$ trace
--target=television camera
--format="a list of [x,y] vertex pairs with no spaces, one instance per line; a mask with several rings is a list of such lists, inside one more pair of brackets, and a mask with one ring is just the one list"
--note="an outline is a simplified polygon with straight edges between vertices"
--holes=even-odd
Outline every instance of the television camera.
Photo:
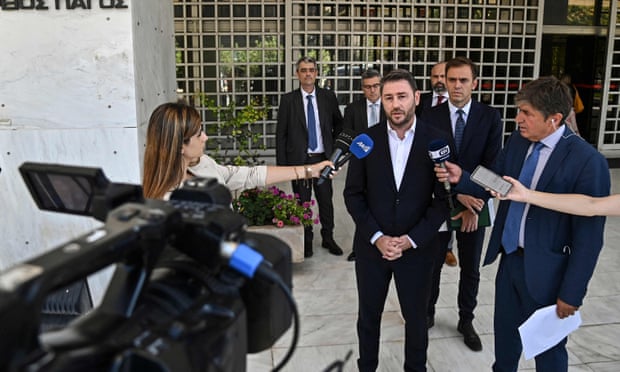
[[[143,199],[141,186],[109,182],[101,169],[25,162],[19,170],[39,209],[95,217],[104,225],[54,248],[48,252],[0,273],[0,371],[246,371],[246,354],[266,350],[288,329],[294,318],[294,330],[290,349],[274,370],[279,370],[291,356],[298,338],[298,314],[291,292],[291,268],[290,249],[281,240],[267,235],[247,232],[245,219],[230,209],[231,193],[213,179],[192,179],[174,191],[169,201]],[[111,265],[116,267],[100,305],[62,329],[40,333],[41,308],[48,294]]]

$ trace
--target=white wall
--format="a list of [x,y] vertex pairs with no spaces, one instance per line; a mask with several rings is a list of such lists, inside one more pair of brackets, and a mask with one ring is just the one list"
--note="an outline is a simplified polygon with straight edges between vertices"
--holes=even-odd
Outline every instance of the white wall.
[[[67,164],[100,167],[112,182],[140,183],[142,156],[146,126],[150,113],[158,104],[175,99],[174,28],[171,0],[151,0],[146,1],[125,1],[126,9],[99,9],[99,1],[91,1],[92,9],[53,9],[54,2],[47,1],[49,10],[24,10],[0,11],[0,60],[0,210],[0,270],[42,253],[101,224],[90,218],[38,211],[18,172],[18,166],[25,161]],[[90,278],[93,295],[97,302],[106,279]]]

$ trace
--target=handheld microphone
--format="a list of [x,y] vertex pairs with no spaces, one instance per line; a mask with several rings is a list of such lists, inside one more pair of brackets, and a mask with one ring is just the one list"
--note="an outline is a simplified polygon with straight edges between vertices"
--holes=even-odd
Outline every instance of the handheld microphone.
[[[343,129],[338,136],[335,141],[334,146],[334,150],[329,159],[332,163],[336,164],[338,160],[341,156],[347,152],[353,140],[354,134],[353,130],[347,129]],[[317,183],[320,184],[324,182],[324,180],[328,178],[330,173],[334,170],[328,166],[323,169],[321,173],[320,178]]]
[[[351,142],[346,153],[336,161],[333,161],[336,170],[346,163],[352,156],[354,156],[359,159],[366,157],[372,150],[374,143],[372,139],[367,135],[362,133],[354,138]],[[325,167],[321,174],[321,178],[316,182],[319,184],[323,183],[325,179],[328,179],[329,175],[334,169],[330,167]]]
[[[446,141],[439,139],[433,141],[429,144],[429,148],[428,152],[429,156],[434,163],[438,164],[445,169],[445,161],[449,159],[450,155],[450,150],[449,146]],[[447,179],[444,183],[444,188],[448,195],[448,201],[450,209],[454,209],[454,205],[451,196],[451,188],[450,184]]]

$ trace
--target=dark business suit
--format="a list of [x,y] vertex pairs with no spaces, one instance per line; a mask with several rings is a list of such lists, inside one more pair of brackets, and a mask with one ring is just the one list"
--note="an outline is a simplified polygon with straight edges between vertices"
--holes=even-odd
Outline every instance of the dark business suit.
[[[449,214],[446,200],[440,197],[433,198],[433,194],[438,195],[442,186],[436,180],[433,170],[433,164],[428,155],[428,143],[442,136],[441,132],[418,120],[416,126],[413,142],[400,188],[395,184],[387,132],[387,122],[383,121],[365,131],[374,140],[374,148],[368,156],[362,159],[353,158],[349,164],[344,195],[346,206],[355,223],[354,245],[357,257],[355,261],[359,308],[357,325],[360,357],[358,365],[360,371],[373,371],[377,368],[381,317],[390,281],[394,277],[402,313],[405,320],[405,371],[425,371],[428,337],[426,325],[426,305],[430,292],[433,261],[437,255],[437,230]],[[418,245],[405,251],[399,259],[392,261],[385,260],[377,247],[370,242],[373,235],[379,231],[389,236],[400,236],[406,234]]]
[[[517,329],[519,325],[538,308],[555,304],[558,298],[572,306],[581,306],[602,246],[605,218],[574,216],[530,205],[525,224],[523,255],[518,252],[502,255],[496,279],[494,322],[495,334],[495,371],[516,371],[522,348]],[[562,126],[563,135],[553,150],[538,180],[536,190],[553,193],[577,193],[595,196],[609,196],[610,178],[607,160],[590,145],[577,136],[568,127]],[[529,147],[531,143],[515,131],[508,140],[494,168],[497,173],[518,178]],[[502,201],[499,206],[484,262],[485,265],[490,264],[503,252],[501,241],[510,201]],[[536,357],[537,371],[565,371],[568,364],[565,339],[551,349]],[[457,189],[462,185],[471,191],[480,189],[471,183],[468,172],[464,172]]]
[[420,99],[419,104],[416,108],[416,115],[418,118],[422,118],[424,112],[429,110],[432,106],[433,92],[425,92],[420,95]]
[[[470,172],[474,170],[476,166],[482,165],[488,168],[492,166],[502,147],[502,122],[497,110],[479,102],[472,100],[463,135],[461,147],[457,154],[452,128],[449,104],[442,104],[428,109],[424,114],[424,120],[450,134],[451,160],[458,164],[464,169]],[[456,231],[456,239],[458,243],[458,254],[460,269],[458,295],[459,319],[470,323],[474,317],[480,278],[480,263],[485,231],[485,227],[480,227],[477,231],[471,232]],[[448,245],[451,238],[451,231],[440,232],[440,247],[439,254],[434,271],[433,288],[429,305],[428,313],[430,317],[434,316],[436,303],[439,295],[440,276]]]
[[[354,101],[345,107],[344,114],[344,122],[343,127],[346,129],[350,129],[357,133],[361,133],[369,127],[367,111],[368,111],[368,102],[365,97]],[[378,110],[379,110],[379,122],[382,122],[386,120],[385,113],[381,104]],[[370,123],[374,125],[375,123]]]
[[[324,154],[317,156],[308,156],[308,139],[307,120],[304,108],[305,103],[301,90],[297,89],[282,96],[278,112],[276,132],[276,156],[278,165],[300,165],[317,163],[328,158],[333,151],[335,138],[342,129],[342,117],[335,94],[329,90],[315,87],[316,103],[319,114],[319,121],[324,149]],[[319,186],[315,178],[313,185],[319,208],[319,216],[321,224],[321,233],[324,239],[333,239],[334,218],[332,198],[333,192],[331,179],[326,180]],[[312,188],[306,187],[303,182],[293,181],[293,191],[299,194],[301,201],[307,201],[311,199]],[[311,243],[313,239],[312,227],[305,227],[305,234],[306,245]]]

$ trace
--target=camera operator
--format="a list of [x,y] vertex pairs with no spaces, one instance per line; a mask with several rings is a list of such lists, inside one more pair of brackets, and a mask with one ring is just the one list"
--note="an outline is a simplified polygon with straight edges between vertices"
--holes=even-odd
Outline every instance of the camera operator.
[[218,182],[224,185],[232,191],[239,190],[281,182],[309,178],[318,178],[325,167],[335,167],[329,159],[313,165],[285,166],[223,166],[204,153],[205,145],[208,138],[202,129],[200,113],[195,109],[182,101],[174,103],[163,103],[153,111],[148,124],[144,162],[143,189],[145,198],[158,199],[168,199],[171,192],[180,186],[182,182],[196,176],[216,178]]

